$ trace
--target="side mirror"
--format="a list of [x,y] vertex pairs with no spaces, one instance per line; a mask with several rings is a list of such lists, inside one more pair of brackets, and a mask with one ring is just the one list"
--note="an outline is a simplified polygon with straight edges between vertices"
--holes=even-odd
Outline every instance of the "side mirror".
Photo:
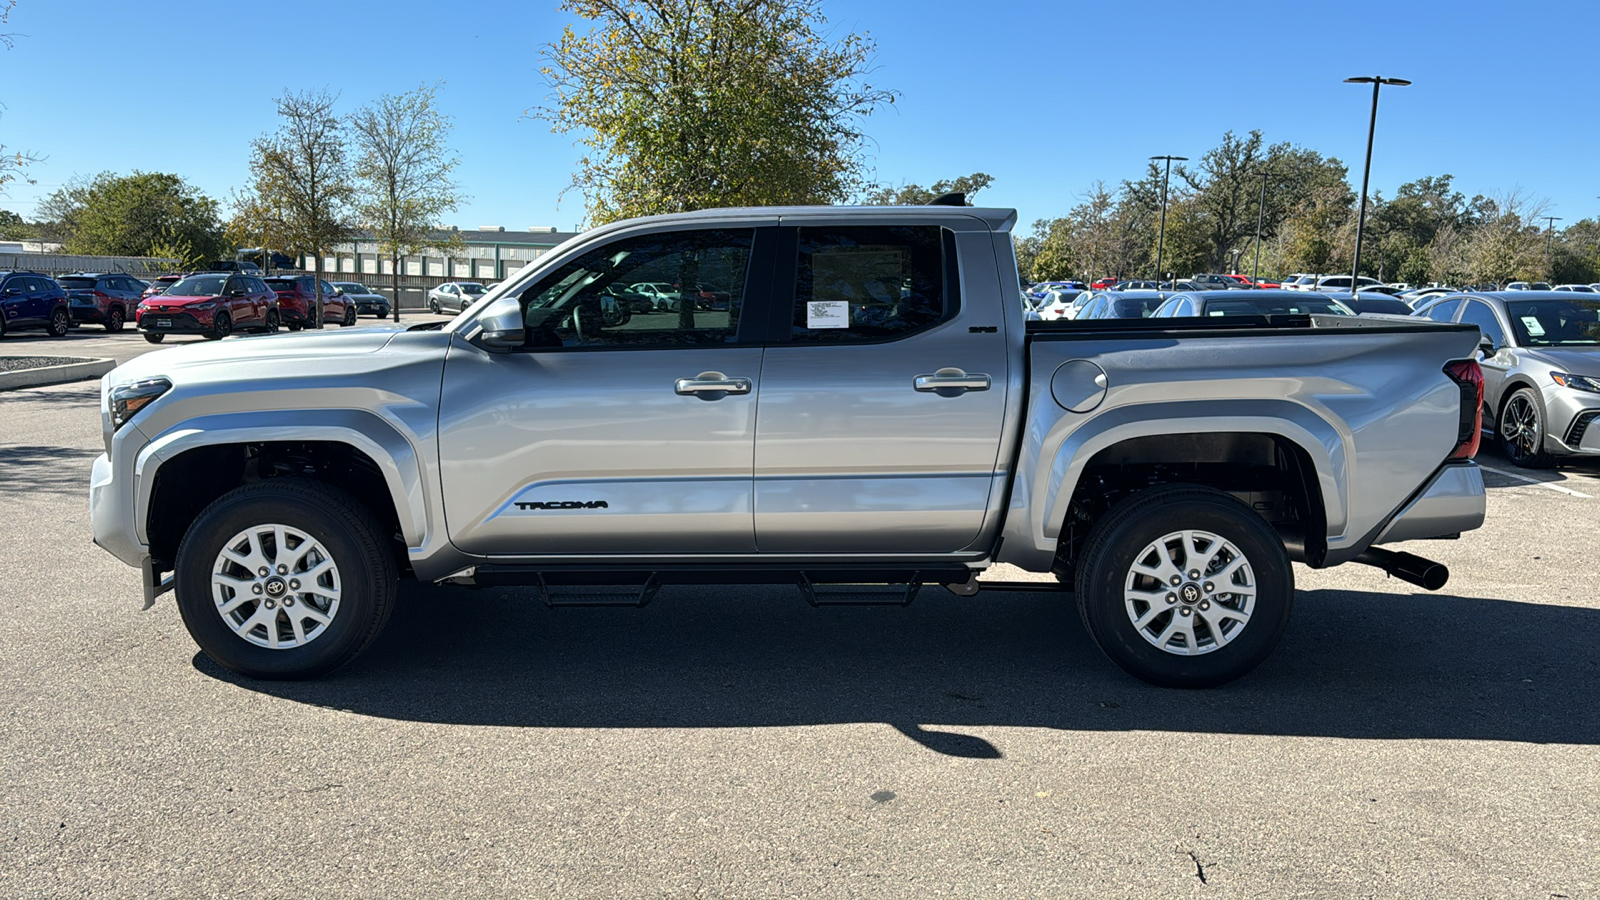
[[526,339],[526,330],[520,299],[514,296],[507,296],[499,299],[490,304],[478,318],[478,324],[481,329],[480,339],[485,346],[493,349],[508,350],[522,346]]
[[1492,337],[1485,335],[1480,335],[1479,350],[1485,357],[1494,355],[1498,350]]

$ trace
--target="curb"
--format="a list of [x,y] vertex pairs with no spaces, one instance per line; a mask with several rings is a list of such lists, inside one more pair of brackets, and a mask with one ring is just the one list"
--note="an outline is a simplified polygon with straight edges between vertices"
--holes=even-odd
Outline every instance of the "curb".
[[86,362],[57,365],[10,372],[0,372],[0,391],[65,383],[101,377],[116,367],[117,363],[114,359],[95,359]]

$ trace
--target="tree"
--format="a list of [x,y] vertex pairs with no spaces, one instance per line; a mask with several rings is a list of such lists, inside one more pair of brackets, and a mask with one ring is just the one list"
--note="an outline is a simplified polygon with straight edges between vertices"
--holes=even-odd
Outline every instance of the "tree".
[[866,205],[889,205],[912,206],[926,205],[939,196],[950,192],[963,193],[969,206],[973,205],[973,196],[994,182],[992,176],[980,172],[950,180],[937,181],[929,189],[913,184],[904,184],[897,188],[881,184],[869,192],[863,200]]
[[1538,223],[1546,208],[1545,203],[1534,201],[1519,190],[1480,200],[1476,204],[1483,221],[1472,230],[1465,249],[1465,256],[1471,276],[1477,282],[1501,285],[1515,280],[1533,280],[1543,277],[1548,271],[1544,237]]
[[550,106],[530,109],[527,114],[550,121],[556,133],[578,132],[584,151],[571,185],[585,196],[589,220],[597,224],[625,217],[724,206],[838,203],[863,192],[865,165],[860,121],[895,96],[864,81],[875,44],[867,36],[852,33],[830,42],[819,0],[564,0],[562,8],[596,24],[593,30],[580,35],[570,27],[546,51],[543,73],[551,89]]
[[354,166],[358,222],[376,238],[381,252],[392,261],[393,321],[400,320],[400,258],[442,244],[433,238],[443,215],[456,209],[463,199],[458,185],[449,177],[460,161],[456,154],[446,146],[453,122],[435,106],[437,86],[424,85],[407,94],[382,96],[376,103],[355,113],[350,123],[358,155]]
[[37,228],[25,222],[21,216],[13,211],[0,209],[0,239],[14,241],[35,240],[37,233]]
[[326,251],[351,237],[351,207],[355,194],[346,157],[344,124],[333,112],[335,98],[322,91],[301,93],[288,93],[275,101],[282,121],[277,132],[253,140],[249,185],[235,197],[236,212],[230,231],[240,239],[257,240],[262,248],[280,248],[294,253],[314,255],[315,327],[322,327],[322,284]]
[[186,259],[215,260],[229,249],[219,219],[219,204],[174,174],[136,172],[123,177],[107,171],[90,178],[75,179],[40,202],[38,214],[53,223],[67,253],[112,256],[157,256],[156,249],[182,248],[181,256]]

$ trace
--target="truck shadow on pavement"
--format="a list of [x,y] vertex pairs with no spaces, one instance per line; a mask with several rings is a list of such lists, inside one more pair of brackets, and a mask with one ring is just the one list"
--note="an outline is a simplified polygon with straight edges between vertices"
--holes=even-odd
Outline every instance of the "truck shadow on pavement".
[[513,589],[464,590],[407,584],[386,633],[351,667],[314,682],[261,682],[232,675],[197,653],[194,666],[209,676],[287,700],[397,720],[536,728],[720,728],[883,722],[938,754],[997,759],[1002,751],[964,728],[1023,726],[1076,731],[1150,731],[1384,739],[1461,739],[1580,744],[1600,744],[1599,610],[1455,596],[1321,590],[1300,592],[1291,628],[1275,654],[1258,671],[1226,688],[1203,691],[1158,690],[1114,668],[1087,639],[1069,597],[988,591],[970,600],[927,589],[911,608],[807,608],[788,590],[669,588],[647,609],[548,609]]

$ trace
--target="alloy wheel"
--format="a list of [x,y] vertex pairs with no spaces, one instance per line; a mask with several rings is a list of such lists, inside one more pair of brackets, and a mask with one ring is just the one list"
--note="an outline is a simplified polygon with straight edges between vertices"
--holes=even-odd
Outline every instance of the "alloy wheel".
[[262,524],[240,531],[223,546],[212,565],[211,588],[215,609],[229,629],[240,638],[257,646],[275,650],[299,648],[325,634],[340,608],[341,584],[338,566],[322,543],[305,531],[281,524]]
[[1153,541],[1137,554],[1127,573],[1124,586],[1124,608],[1134,628],[1148,643],[1169,654],[1191,656],[1212,652],[1235,640],[1248,625],[1255,605],[1256,579],[1249,561],[1236,545],[1213,533],[1196,529],[1170,533]]

